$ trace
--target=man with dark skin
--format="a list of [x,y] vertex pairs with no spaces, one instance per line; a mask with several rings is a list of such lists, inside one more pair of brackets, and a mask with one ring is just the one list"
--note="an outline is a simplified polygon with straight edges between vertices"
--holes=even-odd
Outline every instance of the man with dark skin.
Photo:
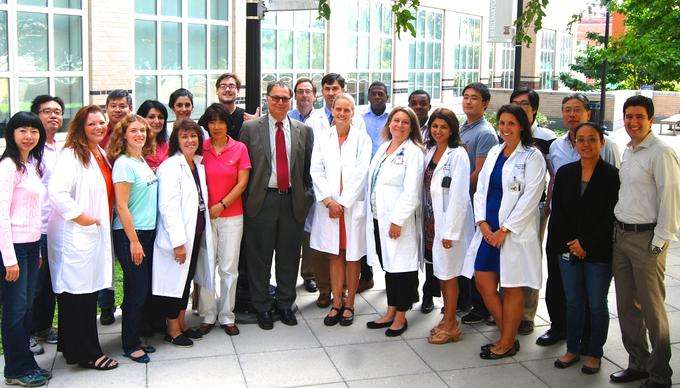
[[408,106],[415,112],[419,122],[422,134],[423,141],[426,142],[429,138],[429,133],[427,129],[427,121],[429,116],[429,112],[431,108],[431,102],[430,96],[426,91],[422,90],[416,90],[410,94],[408,100]]

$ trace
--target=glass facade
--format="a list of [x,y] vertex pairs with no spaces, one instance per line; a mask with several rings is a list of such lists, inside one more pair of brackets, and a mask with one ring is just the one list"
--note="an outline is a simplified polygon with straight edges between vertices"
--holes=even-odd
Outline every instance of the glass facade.
[[409,92],[419,89],[427,91],[430,95],[432,99],[441,99],[442,60],[443,12],[438,10],[423,9],[419,9],[415,20],[416,26],[416,36],[409,45],[409,64],[408,87]]
[[481,18],[472,16],[452,13],[451,16],[453,19],[453,32],[451,44],[451,52],[453,56],[452,60],[454,72],[454,96],[458,96],[462,95],[462,90],[470,83],[480,81],[481,61]]
[[539,45],[540,71],[540,80],[539,89],[553,89],[553,82],[555,74],[556,34],[556,30],[541,29],[538,34]]

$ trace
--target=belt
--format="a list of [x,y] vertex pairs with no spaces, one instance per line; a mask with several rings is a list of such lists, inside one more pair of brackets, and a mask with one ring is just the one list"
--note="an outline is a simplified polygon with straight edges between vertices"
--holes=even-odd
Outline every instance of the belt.
[[616,220],[615,222],[617,226],[621,229],[625,231],[639,232],[646,231],[650,231],[655,229],[656,223],[640,224],[627,224]]
[[281,190],[277,188],[272,188],[268,187],[267,190],[269,192],[276,193],[280,195],[285,195],[290,193],[290,189],[282,190]]

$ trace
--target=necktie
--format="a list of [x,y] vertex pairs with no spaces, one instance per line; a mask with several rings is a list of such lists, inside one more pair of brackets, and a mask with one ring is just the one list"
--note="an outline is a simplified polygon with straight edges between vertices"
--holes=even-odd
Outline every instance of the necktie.
[[329,120],[329,124],[332,125],[333,125],[333,115],[331,114],[328,119]]
[[277,184],[279,190],[288,190],[289,186],[289,180],[288,161],[285,143],[285,137],[283,129],[283,122],[277,122],[276,127],[277,129],[275,138],[276,154],[276,162]]

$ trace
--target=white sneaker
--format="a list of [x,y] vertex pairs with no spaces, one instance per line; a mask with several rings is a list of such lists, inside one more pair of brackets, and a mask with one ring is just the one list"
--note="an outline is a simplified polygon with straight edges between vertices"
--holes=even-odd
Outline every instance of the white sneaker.
[[29,341],[29,347],[31,352],[35,355],[39,355],[44,353],[45,352],[43,346],[39,344],[35,336],[30,336]]

